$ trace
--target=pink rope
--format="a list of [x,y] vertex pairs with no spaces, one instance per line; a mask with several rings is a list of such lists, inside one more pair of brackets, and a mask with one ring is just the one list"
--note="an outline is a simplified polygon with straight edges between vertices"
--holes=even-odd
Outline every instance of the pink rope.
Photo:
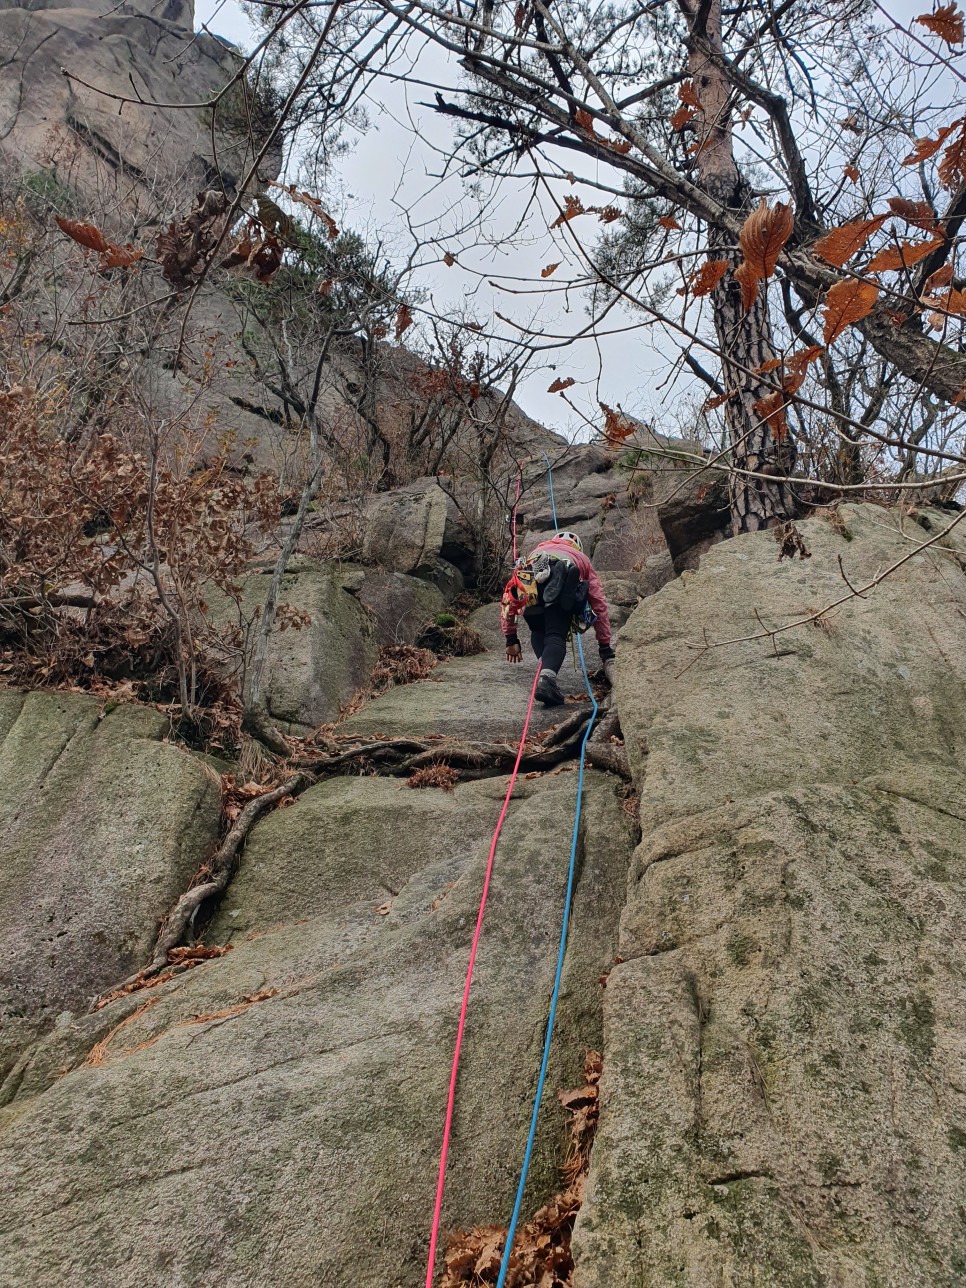
[[521,761],[534,705],[536,688],[541,668],[538,662],[516,758],[499,818],[492,838],[464,988],[450,1079],[447,1105],[425,1284],[427,1288],[432,1288],[437,1245],[440,1225],[446,1166],[454,1108],[459,1059],[467,1015],[470,990],[498,839],[505,819]]

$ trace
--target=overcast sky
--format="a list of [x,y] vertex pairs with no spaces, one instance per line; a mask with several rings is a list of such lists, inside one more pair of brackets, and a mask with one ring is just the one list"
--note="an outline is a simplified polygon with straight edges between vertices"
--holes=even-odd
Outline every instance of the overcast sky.
[[[505,187],[500,208],[489,213],[486,224],[490,244],[472,244],[450,234],[474,212],[473,197],[456,174],[441,184],[436,178],[452,131],[452,123],[419,103],[432,98],[432,90],[380,81],[366,101],[372,128],[355,140],[326,193],[341,226],[389,238],[398,258],[404,259],[414,244],[406,220],[419,227],[420,238],[439,237],[438,250],[424,253],[413,283],[428,292],[435,312],[467,311],[488,331],[510,338],[515,332],[497,313],[520,325],[538,327],[549,344],[555,335],[567,336],[586,322],[586,299],[581,291],[513,294],[491,284],[493,280],[532,292],[532,283],[511,280],[538,278],[542,266],[561,261],[547,285],[561,288],[576,270],[576,259],[562,236],[547,229],[556,211],[549,202],[527,219],[525,236],[508,237],[532,192],[530,183]],[[619,406],[669,432],[679,432],[694,397],[707,391],[689,376],[670,377],[678,349],[663,330],[641,326],[642,315],[613,312],[606,325],[616,331],[545,356],[546,366],[529,374],[518,389],[517,402],[532,416],[558,431],[585,437],[587,424],[546,388],[556,375],[575,377],[578,383],[568,394],[596,424],[601,420],[597,401]],[[197,0],[196,23],[246,49],[253,45],[253,28],[236,0]],[[420,56],[419,75],[428,80],[454,84],[445,51],[434,49]],[[887,0],[889,11],[906,22],[929,6],[922,0]],[[569,191],[578,191],[587,204],[607,202],[593,188],[556,184],[557,200]],[[579,177],[594,178],[594,162],[585,159]],[[455,266],[446,268],[441,257],[447,250],[458,258]],[[589,238],[590,218],[580,229]]]

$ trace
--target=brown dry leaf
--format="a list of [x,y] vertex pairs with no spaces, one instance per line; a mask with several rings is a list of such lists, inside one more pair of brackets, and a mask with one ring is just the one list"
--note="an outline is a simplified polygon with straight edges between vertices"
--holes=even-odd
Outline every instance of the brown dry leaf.
[[102,272],[116,268],[125,269],[129,268],[142,259],[144,251],[134,247],[131,243],[127,243],[122,247],[109,242],[107,249],[101,254],[98,265],[98,270]]
[[601,402],[599,405],[605,416],[604,436],[608,443],[615,444],[621,442],[635,432],[637,428],[637,423],[620,412]]
[[679,132],[695,118],[697,114],[696,110],[692,107],[681,104],[669,118],[669,123],[673,131]]
[[796,373],[804,372],[810,364],[818,359],[824,351],[824,347],[817,345],[813,345],[787,357],[785,361],[786,368]]
[[678,89],[678,96],[681,102],[692,107],[700,110],[702,106],[695,87],[694,81],[690,79],[682,82]]
[[548,264],[541,270],[541,278],[547,278],[550,276],[559,268],[561,261]]
[[828,263],[836,267],[843,267],[848,260],[861,249],[872,234],[882,227],[888,216],[884,215],[870,218],[861,218],[850,221],[828,232],[813,245],[813,252]]
[[879,294],[879,288],[872,283],[850,279],[838,282],[829,289],[824,306],[824,344],[829,345],[844,331],[847,326],[860,320],[870,313]]
[[913,165],[930,158],[938,152],[947,138],[963,122],[959,119],[941,128],[935,139],[928,137],[915,140],[913,150],[900,162],[904,166]]
[[553,222],[550,227],[555,228],[563,225],[582,213],[585,213],[585,208],[579,197],[574,194],[564,196],[564,209]]
[[595,135],[595,122],[593,117],[585,109],[577,109],[574,114],[574,118],[577,125],[592,135]]
[[771,358],[762,363],[753,370],[755,374],[764,374],[775,370],[782,365],[782,359],[776,358]]
[[270,180],[268,186],[284,192],[295,202],[309,208],[322,222],[331,241],[337,238],[340,230],[332,218],[325,210],[318,199],[307,192],[299,189],[294,183],[289,185]]
[[758,399],[754,404],[754,409],[763,420],[768,424],[774,439],[779,442],[784,441],[788,433],[788,429],[785,409],[786,405],[784,393],[776,390]]
[[95,225],[56,216],[55,221],[64,233],[73,240],[87,249],[103,253],[107,252],[111,245]]
[[708,295],[713,291],[725,274],[730,266],[728,260],[709,260],[704,263],[688,277],[686,288],[679,289],[678,294],[685,294],[687,289],[696,297]]
[[719,395],[714,395],[707,398],[702,406],[702,411],[708,411],[716,409],[725,404],[735,391],[733,390]]
[[548,388],[547,393],[557,393],[565,391],[576,383],[575,378],[568,377],[564,379],[556,378]]
[[632,145],[628,139],[614,138],[601,140],[608,149],[620,155],[626,155],[630,152]]
[[734,271],[734,276],[741,288],[743,309],[747,312],[752,308],[756,298],[760,279],[751,266],[746,262],[742,262]]
[[446,252],[443,257],[443,263],[448,267],[452,267],[457,262],[455,257],[451,252]]
[[760,204],[745,220],[739,234],[739,246],[750,269],[758,278],[768,279],[774,272],[781,251],[791,235],[794,225],[794,215],[790,205],[778,202],[772,209],[768,207],[763,197]]
[[859,181],[860,175],[859,169],[855,165],[850,163],[844,167],[843,173],[854,185]]
[[407,329],[413,324],[414,320],[412,313],[408,305],[404,303],[399,308],[397,312],[395,324],[395,339],[398,343]]
[[593,208],[594,212],[598,214],[600,222],[605,223],[613,222],[620,218],[622,213],[619,207],[609,205],[602,208]]
[[966,121],[964,121],[959,134],[947,147],[938,165],[937,172],[940,181],[946,188],[953,189],[958,188],[966,179]]
[[939,269],[928,278],[924,285],[924,294],[928,295],[935,290],[940,289],[950,284],[954,275],[954,268],[952,264],[946,264]]
[[951,46],[963,43],[965,34],[964,27],[964,16],[955,2],[938,7],[930,14],[919,15],[912,21],[925,27]]
[[923,259],[941,243],[934,239],[929,241],[919,242],[904,241],[899,246],[887,247],[881,250],[865,265],[864,272],[876,272],[897,271],[911,266]]
[[682,226],[673,215],[664,215],[659,218],[657,222],[663,228],[669,231],[675,231],[680,230]]
[[966,291],[957,288],[953,288],[937,301],[937,306],[949,314],[960,316],[966,315]]
[[939,221],[932,206],[926,201],[914,201],[901,197],[894,197],[889,199],[887,203],[893,213],[907,222],[928,232],[934,232],[938,229]]

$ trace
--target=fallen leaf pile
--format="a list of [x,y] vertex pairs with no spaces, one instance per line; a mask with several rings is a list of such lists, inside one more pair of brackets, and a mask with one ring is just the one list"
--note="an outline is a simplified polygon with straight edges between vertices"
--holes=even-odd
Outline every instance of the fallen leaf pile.
[[[559,1094],[558,1099],[570,1116],[568,1157],[562,1169],[563,1190],[552,1197],[517,1234],[505,1281],[506,1288],[572,1288],[574,1265],[571,1250],[571,1240],[575,1217],[581,1206],[592,1144],[599,1116],[598,1087],[602,1066],[601,1053],[588,1051],[584,1066],[585,1086]],[[496,1285],[507,1231],[504,1227],[486,1226],[455,1232],[444,1255],[445,1270],[438,1288]]]

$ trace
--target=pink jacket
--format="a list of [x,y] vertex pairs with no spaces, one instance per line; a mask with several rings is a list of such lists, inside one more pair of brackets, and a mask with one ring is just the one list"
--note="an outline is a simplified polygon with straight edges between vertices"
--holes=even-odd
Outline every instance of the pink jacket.
[[[599,646],[610,646],[611,634],[606,597],[599,577],[593,567],[590,558],[581,551],[576,550],[569,542],[548,540],[534,547],[532,553],[540,551],[566,559],[577,566],[581,579],[588,582],[588,601],[596,617],[594,628]],[[516,636],[516,617],[524,611],[525,604],[514,601],[505,604],[502,616],[503,633],[508,640]]]

